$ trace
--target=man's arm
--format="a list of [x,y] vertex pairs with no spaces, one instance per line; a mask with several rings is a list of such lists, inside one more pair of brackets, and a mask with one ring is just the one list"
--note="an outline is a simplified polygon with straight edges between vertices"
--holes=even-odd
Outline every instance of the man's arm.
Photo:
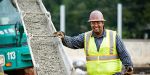
[[62,38],[62,43],[66,46],[70,48],[76,49],[83,48],[84,48],[84,33],[81,33],[83,34],[79,34],[78,36],[71,37],[69,36],[65,36],[63,40]]
[[118,54],[120,58],[120,59],[125,67],[125,75],[132,75],[133,71],[133,64],[131,60],[131,58],[128,52],[127,53],[127,49],[126,49],[124,44],[123,43],[123,42],[119,36],[117,34],[116,41]]
[[132,64],[131,58],[128,52],[127,53],[127,49],[126,49],[124,44],[120,37],[117,35],[116,40],[116,44],[117,48],[116,46],[118,53],[118,54],[124,66],[133,66],[133,62]]

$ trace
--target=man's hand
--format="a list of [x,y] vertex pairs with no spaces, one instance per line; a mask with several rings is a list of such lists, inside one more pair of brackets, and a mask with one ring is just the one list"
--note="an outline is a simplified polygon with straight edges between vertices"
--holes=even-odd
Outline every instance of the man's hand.
[[64,39],[65,33],[61,31],[56,32],[52,33],[55,34],[53,35],[62,39]]
[[133,73],[133,67],[131,66],[129,66],[125,68],[126,70],[125,74],[123,75],[132,75]]

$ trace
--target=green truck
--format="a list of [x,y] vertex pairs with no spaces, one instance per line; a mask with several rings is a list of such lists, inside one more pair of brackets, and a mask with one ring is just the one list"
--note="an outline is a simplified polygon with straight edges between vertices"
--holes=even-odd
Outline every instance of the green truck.
[[9,75],[16,75],[18,74],[13,74],[17,71],[21,70],[21,71],[26,68],[33,67],[32,59],[31,58],[30,49],[28,44],[27,37],[26,33],[24,31],[24,27],[22,22],[20,18],[20,15],[18,11],[12,3],[12,0],[0,0],[0,11],[1,9],[0,14],[0,55],[3,56],[4,56],[4,63],[3,68],[4,72],[8,74]]

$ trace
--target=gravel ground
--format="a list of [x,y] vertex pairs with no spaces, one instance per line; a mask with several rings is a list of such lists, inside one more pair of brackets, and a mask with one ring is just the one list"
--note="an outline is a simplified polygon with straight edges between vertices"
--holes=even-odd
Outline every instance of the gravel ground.
[[[33,36],[30,40],[30,44],[32,49],[34,60],[35,58],[35,63],[39,65],[39,67],[36,67],[37,74],[40,75],[67,75],[66,72],[65,67],[59,52],[59,47],[57,46],[61,44],[60,43],[55,37],[48,37],[50,34],[51,36],[54,31],[53,30],[49,30],[48,27],[48,23],[46,18],[44,14],[45,13],[42,13],[40,8],[39,5],[36,0],[18,0],[18,3],[21,10],[24,11],[25,16],[24,17],[25,26],[28,34],[34,35]],[[44,37],[39,37],[42,35],[44,35]]]

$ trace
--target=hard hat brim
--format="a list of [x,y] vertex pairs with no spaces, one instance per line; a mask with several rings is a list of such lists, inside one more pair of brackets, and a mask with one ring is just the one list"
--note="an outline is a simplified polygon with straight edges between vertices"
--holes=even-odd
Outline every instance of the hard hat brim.
[[104,19],[102,20],[88,20],[88,22],[97,21],[107,21]]

